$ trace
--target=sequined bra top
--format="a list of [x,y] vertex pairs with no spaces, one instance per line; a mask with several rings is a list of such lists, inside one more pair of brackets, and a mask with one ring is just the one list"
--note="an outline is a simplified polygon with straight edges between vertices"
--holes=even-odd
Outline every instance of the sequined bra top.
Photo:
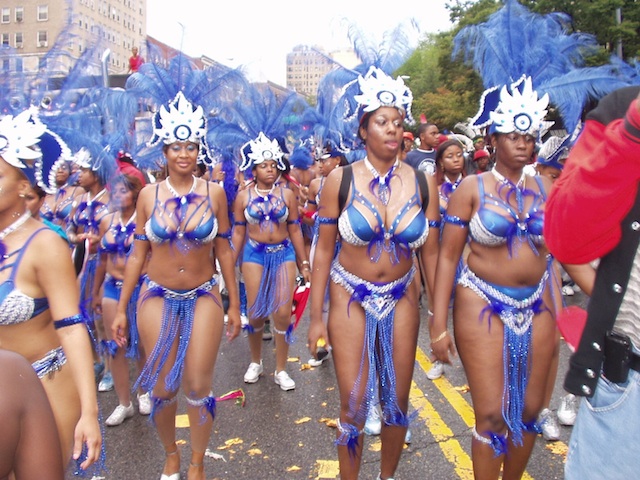
[[136,225],[135,222],[131,222],[124,225],[120,223],[115,224],[115,215],[108,229],[103,236],[100,242],[100,248],[101,252],[122,257],[126,256],[130,253],[133,243],[133,237]]
[[[218,229],[218,223],[215,217],[209,194],[209,183],[206,182],[208,194],[204,197],[195,193],[190,193],[184,196],[170,198],[163,203],[158,198],[159,183],[156,187],[154,208],[149,218],[145,224],[145,232],[150,242],[161,244],[166,242],[185,241],[202,244],[211,242],[215,239]],[[189,214],[190,206],[196,206]]]
[[13,325],[23,323],[46,311],[49,307],[48,302],[46,297],[40,298],[33,298],[23,293],[15,287],[15,280],[18,269],[23,256],[32,240],[38,233],[48,228],[40,228],[30,236],[22,247],[8,255],[6,261],[13,257],[16,259],[13,263],[5,263],[0,268],[0,272],[10,268],[11,272],[9,278],[0,284],[0,326],[5,325]]
[[107,214],[109,213],[107,204],[97,200],[92,200],[88,198],[88,194],[85,194],[81,202],[79,203],[74,215],[73,222],[77,227],[81,228],[86,232],[98,233],[100,220]]
[[265,196],[258,194],[254,197],[250,189],[248,192],[249,197],[247,206],[244,210],[244,215],[246,220],[249,224],[258,225],[262,227],[269,225],[278,225],[286,222],[289,215],[289,210],[282,196],[279,197],[270,193]]
[[[397,214],[391,225],[387,228],[382,217],[374,204],[358,191],[356,191],[354,179],[351,179],[351,197],[338,219],[338,229],[343,242],[356,246],[368,246],[375,253],[374,258],[379,258],[381,251],[386,251],[397,257],[398,249],[408,255],[412,251],[425,243],[429,231],[429,226],[423,210],[426,206],[421,206],[417,178],[415,184],[415,191],[413,195]],[[401,231],[396,231],[401,224],[406,224]],[[366,218],[371,216],[375,223],[373,224]],[[365,209],[371,215],[366,215]]]
[[[498,184],[498,196],[485,192],[483,175],[477,175],[480,204],[479,208],[469,222],[470,239],[484,246],[499,246],[512,243],[516,238],[529,242],[536,246],[544,245],[543,233],[544,211],[542,207],[547,198],[539,177],[533,177],[538,185],[539,192],[528,189],[521,189],[510,184]],[[521,203],[520,213],[509,203],[509,199],[521,195],[520,199],[516,198],[517,203]],[[527,212],[522,212],[525,198],[534,198]]]

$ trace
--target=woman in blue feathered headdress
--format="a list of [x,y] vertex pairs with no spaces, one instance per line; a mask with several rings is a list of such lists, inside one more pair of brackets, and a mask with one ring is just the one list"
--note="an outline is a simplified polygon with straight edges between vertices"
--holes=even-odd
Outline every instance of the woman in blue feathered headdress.
[[146,363],[134,387],[150,392],[152,403],[151,415],[165,452],[162,480],[180,479],[180,455],[175,436],[176,397],[180,388],[184,389],[192,439],[188,478],[204,478],[204,456],[212,429],[216,400],[212,390],[213,371],[224,329],[222,304],[212,254],[217,258],[229,295],[227,338],[232,341],[240,332],[239,302],[230,243],[231,231],[225,193],[221,186],[193,176],[199,157],[209,153],[206,137],[208,104],[203,93],[215,90],[216,84],[209,81],[206,72],[192,70],[184,58],[177,57],[167,71],[152,64],[145,64],[130,78],[131,90],[155,104],[161,103],[152,119],[152,136],[147,145],[152,152],[160,151],[168,173],[164,181],[145,187],[138,196],[133,250],[126,263],[123,286],[112,327],[113,336],[120,348],[127,344],[127,307],[145,267],[138,305],[138,323],[140,340],[147,357]]
[[58,137],[47,129],[34,112],[27,110],[15,116],[6,116],[0,120],[0,180],[3,200],[0,206],[0,269],[3,280],[0,296],[0,342],[3,348],[17,352],[29,360],[42,382],[53,411],[59,435],[63,465],[67,465],[72,455],[77,460],[84,453],[80,467],[85,469],[101,458],[101,434],[98,422],[98,409],[92,364],[91,345],[84,318],[78,310],[79,296],[74,272],[67,244],[55,233],[30,215],[25,199],[35,186],[51,192],[51,168],[64,148]]
[[[311,320],[308,337],[310,351],[315,357],[318,342],[327,344],[332,349],[340,393],[340,412],[337,440],[341,479],[358,478],[363,443],[361,437],[368,410],[378,389],[382,407],[383,427],[380,479],[390,479],[395,472],[411,417],[408,413],[408,404],[419,326],[418,295],[415,283],[414,253],[419,250],[426,264],[429,288],[433,287],[438,236],[429,234],[429,224],[439,220],[437,189],[434,180],[400,162],[399,158],[402,141],[404,119],[409,118],[412,95],[401,78],[393,79],[376,67],[372,67],[354,83],[358,90],[350,89],[343,101],[350,106],[349,117],[355,119],[358,135],[365,146],[367,155],[364,160],[334,171],[326,178],[318,207],[319,234],[313,266],[311,301]],[[330,299],[328,326],[323,323],[322,313],[327,283]],[[342,244],[340,253],[334,258],[338,233]]]

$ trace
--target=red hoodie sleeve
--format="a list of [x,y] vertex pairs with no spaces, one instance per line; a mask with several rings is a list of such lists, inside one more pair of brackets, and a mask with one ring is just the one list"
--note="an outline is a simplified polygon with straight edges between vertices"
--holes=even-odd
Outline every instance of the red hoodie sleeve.
[[584,129],[572,150],[561,175],[550,193],[545,212],[544,236],[549,249],[560,262],[572,264],[582,264],[603,256],[617,245],[621,236],[620,223],[631,208],[635,199],[640,175],[640,113],[635,99],[629,107],[625,118],[613,121],[606,127],[597,120],[587,120]]

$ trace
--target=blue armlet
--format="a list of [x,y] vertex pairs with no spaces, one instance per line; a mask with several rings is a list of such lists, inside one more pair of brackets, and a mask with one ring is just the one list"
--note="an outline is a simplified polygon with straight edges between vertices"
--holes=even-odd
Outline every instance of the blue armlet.
[[247,224],[247,222],[245,221],[236,221],[235,220],[234,225],[241,226],[246,226]]
[[300,220],[298,219],[294,220],[287,220],[287,224],[290,225],[296,224],[300,224]]
[[318,221],[320,225],[335,225],[339,222],[337,218],[326,217],[322,217],[318,216]]
[[77,314],[70,317],[62,318],[64,319],[54,321],[54,329],[58,329],[73,325],[80,323],[85,323],[84,318],[81,314]]
[[441,221],[439,220],[428,220],[428,224],[430,228],[440,228],[441,224]]
[[462,227],[468,227],[470,221],[461,219],[460,217],[449,215],[445,213],[443,217],[443,222],[453,224]]
[[229,240],[232,236],[232,232],[231,228],[224,232],[218,232],[216,236],[219,237]]
[[134,240],[147,241],[149,241],[148,237],[144,234],[134,234]]

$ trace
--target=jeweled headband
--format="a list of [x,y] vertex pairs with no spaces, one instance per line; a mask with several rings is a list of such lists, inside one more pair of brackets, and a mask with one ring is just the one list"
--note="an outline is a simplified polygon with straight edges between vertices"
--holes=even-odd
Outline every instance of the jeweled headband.
[[46,126],[40,122],[34,122],[32,118],[32,113],[29,109],[15,116],[8,115],[3,117],[0,121],[0,156],[9,164],[17,168],[23,169],[28,167],[22,160],[31,161],[38,159],[42,156],[42,152],[38,148],[33,148],[40,140],[40,136],[46,131]]
[[360,119],[364,114],[372,112],[381,107],[394,107],[404,112],[407,121],[413,124],[413,119],[411,115],[411,106],[413,98],[411,90],[405,85],[401,77],[394,79],[375,66],[371,66],[366,75],[358,77],[358,82],[360,89],[360,94],[354,96],[354,100],[360,105]]
[[153,135],[151,139],[148,143],[149,146],[154,146],[161,142],[167,145],[176,142],[187,142],[200,143],[204,142],[206,133],[206,121],[203,108],[200,106],[194,107],[186,98],[182,92],[178,92],[175,98],[167,106],[163,105],[160,108],[155,114],[152,121],[153,125]]
[[70,151],[64,141],[56,134],[48,129],[39,119],[35,109],[29,109],[15,116],[7,115],[0,120],[0,156],[9,164],[22,170],[32,185],[39,185],[47,194],[56,192],[54,165],[62,158],[70,157]]
[[525,77],[522,82],[514,84],[509,89],[505,84],[500,91],[500,100],[496,109],[489,114],[493,124],[493,130],[499,133],[510,133],[515,132],[524,135],[531,135],[537,138],[539,133],[543,126],[544,118],[547,113],[547,108],[550,97],[546,94],[539,100],[537,92],[533,90],[531,78]]
[[278,169],[282,171],[286,170],[286,166],[283,160],[284,154],[277,140],[271,140],[261,131],[257,138],[246,143],[241,147],[241,152],[243,160],[239,170],[244,171],[257,165],[269,160],[275,161]]

